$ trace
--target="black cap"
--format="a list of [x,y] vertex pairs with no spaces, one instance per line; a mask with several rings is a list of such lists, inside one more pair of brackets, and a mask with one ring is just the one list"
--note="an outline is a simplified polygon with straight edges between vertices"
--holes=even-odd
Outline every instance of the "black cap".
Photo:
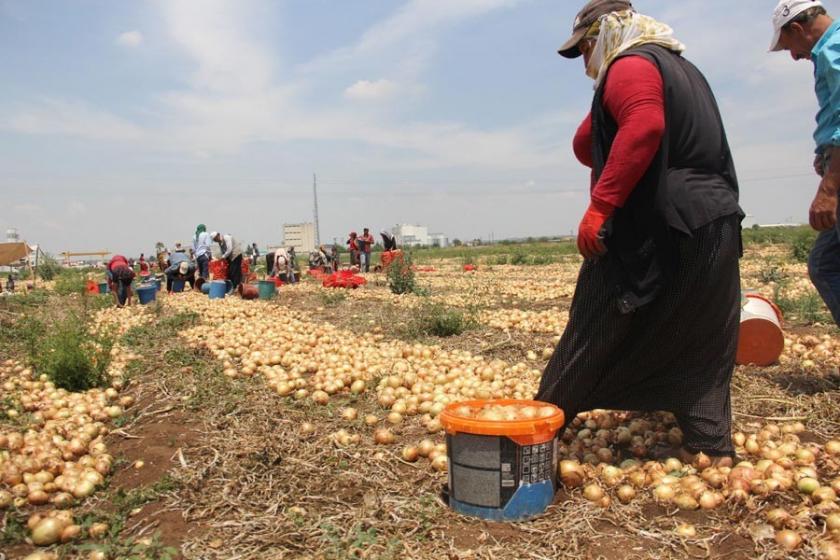
[[578,47],[579,42],[581,41],[589,28],[603,15],[613,12],[631,10],[633,9],[632,3],[627,0],[590,0],[580,11],[577,15],[574,23],[572,35],[559,50],[559,54],[567,58],[576,58],[582,55]]

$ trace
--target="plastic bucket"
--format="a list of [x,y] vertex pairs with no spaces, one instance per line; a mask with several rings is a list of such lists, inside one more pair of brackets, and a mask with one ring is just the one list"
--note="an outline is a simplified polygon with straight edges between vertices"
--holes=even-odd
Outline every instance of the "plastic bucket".
[[257,285],[253,284],[249,284],[243,283],[238,286],[238,290],[240,295],[243,299],[250,300],[257,299],[259,296],[259,290]]
[[784,349],[783,316],[781,311],[772,301],[758,294],[745,294],[743,298],[738,346],[736,361],[738,365],[754,365],[764,367],[777,363]]
[[98,293],[101,294],[105,294],[109,293],[109,287],[107,282],[103,282],[98,284]]
[[276,293],[276,286],[274,281],[269,281],[263,280],[258,282],[259,298],[264,300],[267,299],[271,299]]
[[141,286],[136,289],[139,302],[142,305],[146,305],[156,300],[157,288],[153,283],[152,285],[147,285]]
[[181,293],[184,291],[186,282],[182,280],[173,280],[172,283],[172,291],[175,293]]
[[456,409],[466,406],[476,409],[488,405],[553,406],[543,402],[508,400],[473,401],[450,404],[439,416],[447,435],[447,452],[449,464],[449,504],[452,509],[463,514],[496,521],[522,521],[542,514],[552,502],[556,493],[557,463],[556,433],[565,422],[564,412],[557,407],[554,415],[541,419],[493,422],[469,418],[456,414]]
[[228,289],[226,281],[220,280],[216,280],[209,282],[209,286],[208,293],[210,299],[223,299],[226,294]]

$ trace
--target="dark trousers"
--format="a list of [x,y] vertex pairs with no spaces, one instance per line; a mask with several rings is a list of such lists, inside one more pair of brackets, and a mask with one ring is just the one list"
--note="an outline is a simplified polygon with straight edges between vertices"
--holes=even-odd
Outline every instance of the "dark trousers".
[[209,265],[210,259],[208,255],[202,255],[197,258],[197,264],[199,273],[199,277],[208,280],[209,278]]
[[[840,222],[838,222],[833,230],[820,233],[809,259],[809,272],[811,279],[830,311],[836,323],[840,327]],[[838,217],[840,217],[840,202],[838,208]]]
[[242,282],[242,255],[240,255],[229,261],[229,268],[228,273],[232,286],[231,290],[235,291]]

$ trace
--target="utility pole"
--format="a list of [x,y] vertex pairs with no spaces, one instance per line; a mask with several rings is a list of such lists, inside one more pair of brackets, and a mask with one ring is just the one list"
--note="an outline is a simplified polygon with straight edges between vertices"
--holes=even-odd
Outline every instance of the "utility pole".
[[314,207],[314,216],[315,238],[315,244],[316,248],[320,246],[319,216],[318,206],[317,185],[317,178],[316,174],[313,174],[313,185]]

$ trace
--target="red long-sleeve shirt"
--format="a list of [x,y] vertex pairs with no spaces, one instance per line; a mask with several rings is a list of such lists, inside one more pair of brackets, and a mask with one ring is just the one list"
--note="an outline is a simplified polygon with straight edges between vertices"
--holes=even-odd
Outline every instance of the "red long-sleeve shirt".
[[[603,97],[604,106],[618,125],[618,132],[613,144],[605,167],[597,183],[592,186],[591,197],[597,201],[616,207],[622,207],[648,168],[659,148],[665,130],[664,86],[661,74],[653,63],[640,56],[627,56],[616,61],[609,70]],[[590,113],[578,129],[573,142],[574,151],[579,162],[592,168],[592,122]]]

